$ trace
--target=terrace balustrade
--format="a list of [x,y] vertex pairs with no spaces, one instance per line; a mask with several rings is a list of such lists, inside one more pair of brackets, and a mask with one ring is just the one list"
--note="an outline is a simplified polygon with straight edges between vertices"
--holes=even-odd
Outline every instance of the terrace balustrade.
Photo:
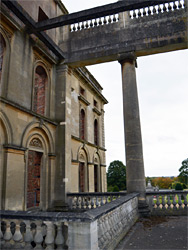
[[188,201],[188,191],[164,190],[166,191],[155,191],[153,192],[149,191],[146,193],[147,197],[147,199],[151,213],[151,214],[156,215],[182,215],[187,215],[188,209],[188,205],[187,207]]

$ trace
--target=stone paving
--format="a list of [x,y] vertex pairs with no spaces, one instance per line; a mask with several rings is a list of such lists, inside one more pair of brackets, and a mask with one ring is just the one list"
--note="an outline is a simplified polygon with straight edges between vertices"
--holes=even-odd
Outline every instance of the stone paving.
[[123,240],[119,244],[115,250],[127,250],[131,249],[148,250],[156,249],[160,250],[167,249],[169,250],[174,249],[179,250],[184,249],[188,249],[188,216],[181,216],[177,217],[173,216],[165,217],[160,217],[156,216],[158,217],[141,218],[132,228]]

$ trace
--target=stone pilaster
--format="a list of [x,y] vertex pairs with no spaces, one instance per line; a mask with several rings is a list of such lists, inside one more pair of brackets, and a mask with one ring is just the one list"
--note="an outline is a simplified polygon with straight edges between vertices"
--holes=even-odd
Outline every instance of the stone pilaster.
[[127,53],[119,61],[121,65],[122,71],[123,102],[124,121],[125,141],[126,160],[127,182],[127,189],[128,193],[139,192],[140,194],[139,200],[145,202],[145,188],[146,190],[145,181],[145,177],[143,156],[142,143],[141,129],[140,124],[139,107],[137,90],[136,77],[135,64],[136,66],[136,59],[133,53]]
[[71,174],[71,77],[71,73],[67,65],[60,64],[57,68],[56,89],[56,109],[55,114],[58,125],[56,133],[56,160],[55,183],[55,199],[54,206],[56,210],[64,210],[67,206],[67,199],[66,195],[70,190],[71,184],[70,186]]

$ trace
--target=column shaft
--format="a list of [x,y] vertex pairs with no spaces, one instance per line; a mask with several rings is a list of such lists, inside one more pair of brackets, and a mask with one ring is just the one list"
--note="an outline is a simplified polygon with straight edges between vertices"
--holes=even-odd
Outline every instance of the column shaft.
[[140,192],[140,199],[145,197],[145,177],[143,157],[142,142],[141,130],[140,123],[139,109],[137,89],[136,79],[135,62],[135,58],[129,57],[121,61],[122,73],[123,100],[124,123],[125,139],[126,162],[127,180],[127,189],[128,193],[135,192]]

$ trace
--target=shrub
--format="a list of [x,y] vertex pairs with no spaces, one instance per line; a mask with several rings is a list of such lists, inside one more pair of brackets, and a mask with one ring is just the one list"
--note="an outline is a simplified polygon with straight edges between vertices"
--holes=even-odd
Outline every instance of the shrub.
[[113,192],[119,192],[119,189],[117,185],[116,184],[113,188]]
[[175,186],[175,190],[183,190],[183,187],[181,183],[179,182],[177,182]]

